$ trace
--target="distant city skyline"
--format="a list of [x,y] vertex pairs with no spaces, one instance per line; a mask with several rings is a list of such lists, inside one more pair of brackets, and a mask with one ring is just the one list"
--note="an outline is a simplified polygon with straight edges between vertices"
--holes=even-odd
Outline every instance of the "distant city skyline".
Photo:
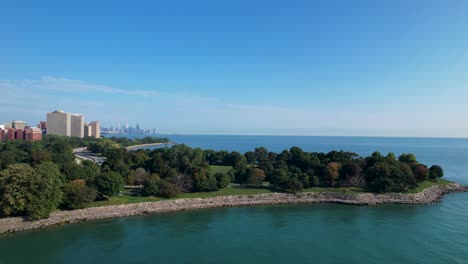
[[137,122],[135,126],[136,127],[134,127],[128,124],[130,123],[125,123],[125,125],[123,125],[119,122],[117,126],[112,126],[112,125],[108,127],[104,126],[100,127],[103,134],[132,134],[147,135],[156,134],[156,129],[154,128],[142,128]]
[[99,120],[106,127],[125,121],[136,123],[164,134],[310,135],[353,136],[444,137],[468,137],[468,26],[468,1],[404,0],[388,1],[343,0],[329,1],[188,1],[166,2],[152,1],[107,3],[91,1],[67,2],[47,1],[0,1],[0,34],[2,38],[0,53],[0,120],[23,120],[34,124],[45,119],[44,113],[57,109],[80,114],[92,120]]

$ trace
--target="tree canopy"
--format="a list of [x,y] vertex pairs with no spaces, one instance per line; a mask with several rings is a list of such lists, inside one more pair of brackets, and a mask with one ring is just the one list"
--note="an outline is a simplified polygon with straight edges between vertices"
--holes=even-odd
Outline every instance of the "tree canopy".
[[[250,185],[286,191],[297,192],[312,186],[325,187],[346,187],[353,186],[366,188],[369,192],[404,192],[416,187],[421,182],[427,180],[436,180],[444,176],[443,169],[437,165],[427,166],[419,162],[413,154],[405,153],[396,158],[394,152],[383,155],[377,151],[366,157],[361,157],[355,153],[343,151],[319,152],[307,152],[296,146],[277,153],[261,147],[245,152],[192,148],[183,144],[150,150],[144,149],[129,151],[123,147],[141,143],[168,142],[168,139],[147,138],[136,140],[114,138],[102,139],[87,138],[83,139],[52,136],[47,136],[41,141],[30,142],[24,141],[10,141],[0,142],[0,215],[5,216],[26,216],[31,219],[45,218],[58,207],[69,209],[83,208],[96,199],[108,199],[119,194],[124,185],[131,185],[138,190],[142,190],[137,194],[147,196],[172,197],[184,192],[207,192],[216,191],[227,187],[234,182],[239,185]],[[104,155],[107,159],[102,165],[89,161],[76,162],[72,150],[77,147],[86,147],[90,150]],[[214,171],[209,166],[227,168],[226,170]]]

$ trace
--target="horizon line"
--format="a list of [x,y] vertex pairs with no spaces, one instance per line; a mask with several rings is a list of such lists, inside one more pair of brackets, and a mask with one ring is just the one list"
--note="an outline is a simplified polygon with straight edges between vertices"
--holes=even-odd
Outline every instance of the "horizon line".
[[[157,133],[151,135],[166,135],[197,136],[250,136],[269,137],[273,136],[286,137],[341,137],[372,138],[411,138],[434,139],[468,139],[468,137],[442,136],[386,136],[364,135],[315,135],[293,134],[289,134],[291,135],[285,134],[226,134],[218,133],[214,134],[196,133]],[[124,134],[120,134],[105,134],[108,135],[126,135]]]

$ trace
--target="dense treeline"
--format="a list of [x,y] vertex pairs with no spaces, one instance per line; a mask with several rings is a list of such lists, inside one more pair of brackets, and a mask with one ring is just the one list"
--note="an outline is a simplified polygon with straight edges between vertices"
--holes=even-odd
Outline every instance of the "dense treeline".
[[[378,151],[365,159],[352,152],[334,151],[327,153],[310,153],[296,147],[276,153],[260,147],[246,153],[206,150],[180,145],[152,150],[127,151],[123,146],[169,141],[165,139],[150,138],[136,141],[125,139],[84,139],[53,137],[45,137],[44,141],[34,142],[11,141],[0,144],[0,214],[6,216],[25,215],[32,219],[47,217],[50,212],[58,207],[65,209],[83,208],[90,202],[118,195],[124,185],[141,186],[140,195],[148,196],[173,197],[182,192],[205,192],[223,189],[233,182],[248,186],[254,186],[279,190],[296,192],[312,186],[341,187],[357,186],[372,192],[403,192],[417,187],[419,182],[429,179],[434,180],[443,176],[442,167],[435,165],[429,168],[419,163],[413,154],[403,154],[397,158],[393,153],[383,156]],[[76,164],[72,149],[83,146],[106,156],[107,160],[101,166],[87,160]],[[216,172],[211,165],[231,166],[227,173]]]
[[89,161],[84,161],[77,165],[73,152],[73,148],[94,146],[98,145],[109,146],[105,149],[111,153],[120,149],[120,143],[126,146],[150,143],[168,142],[168,139],[154,138],[148,138],[133,140],[113,138],[107,139],[86,138],[82,139],[70,137],[47,136],[41,141],[8,141],[0,142],[0,215],[7,216],[25,215],[32,219],[47,217],[50,212],[60,207],[66,209],[78,209],[97,199],[104,199],[119,193],[124,184],[123,176],[117,171],[110,170],[108,166],[101,166]]

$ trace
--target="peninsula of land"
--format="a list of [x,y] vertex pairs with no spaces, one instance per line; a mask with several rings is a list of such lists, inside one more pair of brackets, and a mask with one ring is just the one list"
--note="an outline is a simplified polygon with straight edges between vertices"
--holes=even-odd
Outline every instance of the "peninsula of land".
[[265,205],[294,204],[327,203],[334,203],[354,205],[402,204],[424,205],[436,202],[443,198],[447,194],[457,192],[464,192],[468,191],[468,187],[455,183],[444,185],[438,185],[427,188],[420,192],[415,194],[392,193],[378,194],[371,193],[353,194],[348,194],[336,192],[320,192],[316,193],[312,192],[296,193],[275,193],[251,195],[223,196],[201,199],[203,198],[180,199],[109,206],[95,207],[83,209],[57,212],[53,213],[47,218],[34,221],[28,221],[21,217],[4,218],[0,220],[0,234],[4,234],[73,223],[103,219],[170,212],[194,210],[212,208]]
[[437,201],[446,193],[465,190],[463,186],[442,179],[444,172],[441,166],[435,164],[428,166],[419,162],[413,154],[408,153],[383,155],[378,151],[364,158],[356,153],[343,151],[317,152],[307,152],[296,146],[277,153],[260,147],[244,152],[192,148],[181,143],[167,148],[146,149],[143,147],[172,143],[166,138],[145,138],[141,139],[113,138],[98,139],[45,136],[43,140],[31,142],[13,141],[0,142],[0,185],[0,218],[1,232],[10,232],[66,223],[139,214],[217,207],[265,204],[330,202],[367,205],[385,203],[396,203],[423,204]]

